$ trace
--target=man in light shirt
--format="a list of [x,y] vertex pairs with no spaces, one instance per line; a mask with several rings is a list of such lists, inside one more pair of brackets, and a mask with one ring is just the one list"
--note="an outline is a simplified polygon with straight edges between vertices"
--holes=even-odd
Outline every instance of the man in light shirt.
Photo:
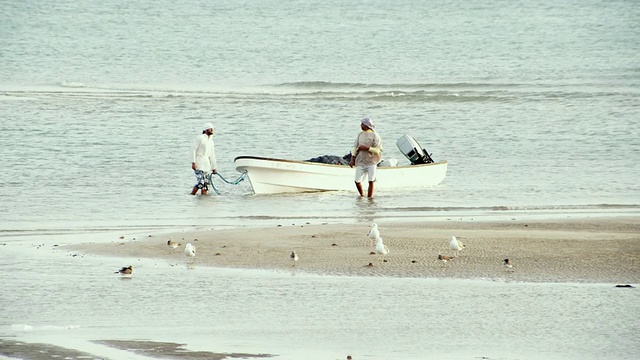
[[372,198],[374,190],[374,183],[376,179],[376,173],[377,165],[380,161],[382,148],[380,136],[375,131],[375,126],[373,122],[370,118],[365,118],[361,120],[361,131],[358,135],[355,142],[354,147],[351,153],[350,166],[356,166],[355,183],[360,196],[364,196],[362,183],[365,173],[368,177],[368,198]]
[[206,195],[208,191],[210,174],[217,174],[217,169],[213,137],[214,127],[210,122],[203,125],[202,134],[198,135],[192,147],[192,161],[191,168],[194,170],[197,181],[191,192],[191,195],[196,195],[199,189],[202,195]]

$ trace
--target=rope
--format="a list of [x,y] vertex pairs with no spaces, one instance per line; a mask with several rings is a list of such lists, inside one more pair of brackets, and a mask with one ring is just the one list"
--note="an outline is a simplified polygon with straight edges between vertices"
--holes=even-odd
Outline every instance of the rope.
[[[228,184],[235,185],[239,185],[246,178],[247,174],[247,172],[243,172],[237,179],[233,181],[229,181],[223,177],[220,173],[216,173],[222,180]],[[217,195],[221,195],[221,193],[215,186],[213,179],[213,173],[208,173],[207,177],[212,188],[216,193]]]
[[231,182],[226,179],[219,173],[216,174],[222,179],[222,180],[228,184],[235,185],[237,185],[242,182],[246,178],[247,174],[247,172],[245,171],[235,180]]
[[221,195],[220,191],[216,188],[214,183],[213,180],[213,173],[209,173],[207,176],[207,178],[211,187],[216,193],[217,195]]

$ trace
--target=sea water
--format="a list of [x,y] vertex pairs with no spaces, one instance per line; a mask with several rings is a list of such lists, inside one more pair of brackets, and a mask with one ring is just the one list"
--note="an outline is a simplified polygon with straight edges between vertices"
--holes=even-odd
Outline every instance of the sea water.
[[[3,1],[0,7],[0,242],[2,278],[0,323],[6,336],[14,336],[13,324],[73,326],[73,337],[114,337],[123,321],[126,337],[133,333],[130,307],[108,302],[110,292],[132,295],[137,313],[135,329],[145,338],[164,339],[170,325],[183,320],[179,341],[203,343],[196,335],[207,329],[223,351],[235,349],[294,354],[322,353],[315,345],[342,359],[347,350],[374,358],[421,358],[425,353],[456,357],[552,358],[545,348],[563,358],[596,358],[609,343],[618,359],[638,354],[634,323],[618,323],[638,312],[628,294],[594,284],[581,286],[459,283],[404,279],[351,279],[256,272],[250,275],[203,268],[173,273],[164,265],[146,266],[150,274],[126,283],[103,274],[122,264],[93,259],[80,273],[68,269],[78,264],[62,255],[40,258],[33,245],[79,234],[126,233],[209,226],[215,228],[311,222],[366,223],[379,220],[492,219],[637,215],[640,202],[640,127],[639,8],[634,1],[344,1],[103,1],[98,3],[72,1],[38,2]],[[248,181],[236,186],[215,180],[221,195],[189,197],[194,180],[188,151],[203,122],[214,122],[218,170],[227,180],[238,178],[232,159],[245,155],[304,160],[321,155],[344,155],[351,149],[362,116],[372,116],[383,141],[383,156],[407,163],[394,141],[405,133],[415,137],[436,159],[449,161],[448,177],[436,188],[376,192],[374,201],[359,199],[354,191],[287,195],[252,195]],[[244,296],[252,317],[229,310],[227,318],[184,315],[185,307],[147,309],[172,299],[186,299],[195,312],[220,311]],[[236,278],[240,287],[225,300],[213,293]],[[175,283],[195,282],[195,293],[184,295],[188,288],[173,288]],[[500,310],[510,306],[514,317],[500,322]],[[570,306],[580,299],[586,304],[585,311]],[[52,291],[66,301],[50,301]]]
[[343,1],[228,1],[221,3],[186,1],[181,3],[162,1],[106,1],[96,4],[72,1],[3,3],[0,24],[0,150],[0,214],[4,229],[62,228],[86,226],[227,224],[245,222],[246,217],[335,217],[350,220],[363,209],[351,192],[303,195],[252,196],[248,181],[233,187],[216,178],[221,195],[203,199],[186,196],[195,182],[190,166],[189,148],[204,122],[214,122],[218,169],[230,181],[238,177],[233,161],[236,156],[247,155],[303,160],[322,155],[344,155],[350,151],[363,116],[372,116],[383,141],[383,156],[408,163],[394,143],[403,134],[411,135],[437,159],[450,162],[446,180],[437,188],[379,192],[370,211],[379,216],[467,211],[484,212],[636,212],[640,201],[640,125],[638,8],[634,2],[582,1],[555,2],[499,1],[432,2],[400,1],[347,2]]

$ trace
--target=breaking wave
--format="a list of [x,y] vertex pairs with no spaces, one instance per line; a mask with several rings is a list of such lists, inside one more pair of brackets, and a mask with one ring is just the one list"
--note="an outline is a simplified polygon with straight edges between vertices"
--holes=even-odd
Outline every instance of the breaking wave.
[[249,86],[225,87],[193,87],[171,86],[86,84],[79,82],[63,81],[57,84],[8,90],[0,93],[0,98],[27,98],[31,99],[44,98],[125,99],[147,99],[170,100],[175,98],[212,99],[253,102],[301,100],[324,101],[364,101],[418,103],[423,102],[487,102],[538,101],[542,99],[577,98],[592,98],[618,96],[626,97],[635,95],[634,91],[612,93],[598,84],[580,83],[549,84],[541,83],[496,83],[486,82],[470,83],[466,82],[438,83],[399,83],[391,84],[346,82],[307,81]]

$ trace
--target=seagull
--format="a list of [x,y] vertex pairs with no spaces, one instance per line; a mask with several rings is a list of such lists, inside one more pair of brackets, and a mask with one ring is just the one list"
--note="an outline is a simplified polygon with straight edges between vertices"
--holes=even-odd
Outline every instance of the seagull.
[[290,258],[293,263],[292,267],[293,265],[294,267],[299,258],[298,257],[297,253],[294,251],[292,251],[290,255]]
[[460,251],[466,247],[463,243],[458,240],[457,239],[454,235],[453,237],[452,235],[450,245],[450,249],[456,252],[456,256],[458,256]]
[[172,240],[168,240],[167,242],[167,246],[173,250],[174,250],[178,247],[182,245],[181,244],[173,241]]
[[194,246],[189,243],[187,243],[184,250],[185,256],[190,257],[195,257],[196,253],[196,249],[195,246]]
[[120,274],[124,277],[131,277],[133,270],[133,266],[129,265],[131,266],[125,267],[123,267],[119,270],[115,272]]
[[384,256],[388,254],[389,250],[386,245],[383,244],[383,240],[379,235],[376,239],[376,246],[375,253],[382,256],[381,257],[381,258],[384,263]]
[[513,267],[512,263],[510,259],[507,258],[503,260],[503,265],[505,268],[505,270],[512,270],[513,268]]
[[378,225],[376,223],[372,223],[370,227],[370,230],[367,236],[370,239],[373,241],[380,237],[380,233],[378,229]]
[[456,257],[451,257],[444,255],[438,254],[438,260],[442,262],[442,264],[443,268],[445,264],[449,261],[455,258]]

